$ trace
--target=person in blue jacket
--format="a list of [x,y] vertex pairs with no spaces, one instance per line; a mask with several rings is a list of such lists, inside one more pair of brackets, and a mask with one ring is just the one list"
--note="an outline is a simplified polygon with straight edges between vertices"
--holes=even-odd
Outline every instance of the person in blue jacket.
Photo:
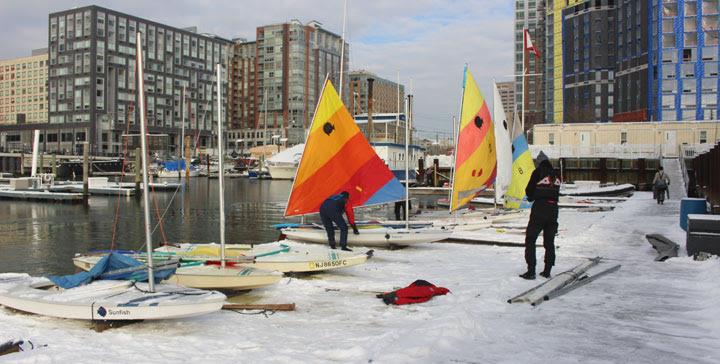
[[328,242],[331,249],[336,249],[335,235],[334,234],[335,231],[333,223],[340,229],[340,244],[341,250],[348,251],[353,251],[347,247],[348,226],[342,215],[344,211],[347,216],[348,222],[352,228],[355,235],[360,234],[355,224],[353,208],[349,200],[349,193],[343,190],[341,193],[331,196],[323,202],[320,208],[320,216],[328,237]]

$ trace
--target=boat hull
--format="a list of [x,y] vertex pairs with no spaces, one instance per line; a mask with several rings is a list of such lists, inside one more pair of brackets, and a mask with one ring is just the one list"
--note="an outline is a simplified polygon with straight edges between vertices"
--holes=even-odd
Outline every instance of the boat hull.
[[182,267],[178,268],[175,274],[167,279],[168,282],[188,287],[203,289],[238,290],[248,290],[271,285],[276,283],[282,279],[282,273],[257,269],[245,266],[229,266],[224,268],[218,265],[196,265],[198,266]]
[[0,284],[0,305],[21,311],[40,315],[68,319],[91,320],[144,320],[171,319],[195,316],[210,313],[221,309],[226,297],[222,293],[185,288],[170,284],[156,284],[154,293],[149,293],[147,284],[124,281],[97,281],[84,286],[65,290],[46,290],[33,287],[32,278],[28,276],[28,279],[9,284]]
[[[178,173],[179,172],[175,171],[162,170],[157,172],[157,177],[160,178],[173,178],[177,179],[178,177]],[[191,177],[199,177],[201,173],[197,170],[191,168],[189,175]],[[186,172],[182,170],[180,174],[181,178],[186,178]]]
[[[363,264],[372,256],[372,251],[364,252],[347,252],[339,250],[332,250],[326,247],[297,245],[289,246],[285,244],[269,243],[251,246],[246,244],[232,244],[226,245],[226,255],[229,260],[244,258],[252,259],[247,262],[241,262],[242,265],[260,269],[290,273],[298,273],[324,271],[348,267]],[[197,244],[185,243],[176,247],[172,246],[161,247],[155,250],[171,254],[186,260],[219,260],[219,248],[217,244]]]
[[297,171],[297,166],[284,166],[280,165],[278,166],[268,165],[268,169],[271,179],[290,180],[294,179]]
[[[348,246],[355,246],[380,247],[403,246],[434,242],[447,239],[453,233],[449,230],[439,229],[427,229],[423,228],[406,230],[404,229],[395,229],[378,228],[374,229],[362,229],[358,235],[353,234],[350,232],[348,236]],[[288,239],[323,244],[328,244],[327,235],[324,229],[317,228],[288,228],[281,231]],[[336,241],[339,241],[340,233],[336,229],[335,236]]]

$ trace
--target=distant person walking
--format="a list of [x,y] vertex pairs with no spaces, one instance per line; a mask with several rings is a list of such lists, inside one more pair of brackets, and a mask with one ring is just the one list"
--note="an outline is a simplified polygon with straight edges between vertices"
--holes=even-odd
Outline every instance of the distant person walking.
[[555,263],[555,252],[554,239],[558,229],[558,204],[561,181],[559,175],[543,152],[537,156],[538,167],[533,171],[525,191],[529,202],[533,202],[529,221],[526,229],[525,248],[525,258],[527,265],[527,272],[520,275],[521,278],[530,280],[535,279],[536,255],[536,241],[541,231],[543,232],[543,245],[545,250],[544,261],[545,266],[540,275],[546,278],[550,277],[552,268]]
[[342,216],[343,212],[347,215],[348,222],[352,228],[355,235],[360,234],[355,224],[353,208],[349,200],[349,193],[343,190],[341,193],[331,196],[323,202],[320,208],[320,216],[328,237],[328,242],[331,249],[336,249],[335,235],[334,234],[335,231],[333,223],[340,229],[340,244],[341,250],[348,251],[353,251],[347,247],[348,226]]
[[658,204],[663,204],[662,200],[658,198],[658,194],[663,193],[667,193],[667,199],[670,199],[669,188],[670,183],[670,179],[664,171],[662,166],[659,166],[653,180],[653,189],[655,194],[655,198],[658,202]]

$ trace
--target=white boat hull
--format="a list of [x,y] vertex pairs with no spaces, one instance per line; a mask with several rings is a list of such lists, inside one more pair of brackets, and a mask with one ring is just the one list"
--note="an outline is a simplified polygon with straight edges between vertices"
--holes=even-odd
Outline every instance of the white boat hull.
[[289,180],[294,179],[297,171],[297,166],[286,166],[280,165],[276,166],[272,165],[268,165],[267,167],[270,175],[272,179]]
[[281,280],[283,276],[281,272],[269,271],[254,268],[242,265],[222,267],[218,265],[199,265],[195,266],[183,267],[178,268],[173,276],[170,277],[165,281],[188,287],[204,289],[237,290],[246,290],[258,288],[274,284]]
[[0,281],[0,305],[25,312],[47,316],[69,319],[92,320],[141,320],[172,319],[200,315],[220,310],[226,298],[222,293],[192,289],[169,284],[156,284],[154,293],[147,292],[148,285],[143,283],[133,283],[129,281],[96,281],[84,286],[65,290],[52,288],[47,290],[34,287],[32,277],[25,275],[26,279],[19,279],[11,283]]
[[[162,171],[158,171],[157,176],[159,178],[178,178],[178,172],[176,171],[160,170]],[[201,173],[197,170],[191,168],[189,175],[191,177],[199,177]],[[182,170],[180,174],[181,178],[186,178],[186,171]]]
[[[443,229],[429,229],[425,228],[411,229],[374,228],[370,229],[361,229],[359,235],[354,235],[351,230],[348,235],[348,246],[384,247],[413,245],[415,244],[435,242],[447,239],[451,235],[452,231]],[[324,229],[318,228],[287,228],[281,231],[288,239],[323,244],[328,244],[327,234]],[[336,242],[339,242],[340,237],[340,233],[336,228],[335,235]]]
[[[301,244],[288,245],[283,243],[268,243],[259,245],[239,244],[226,244],[226,255],[229,260],[239,260],[243,265],[255,268],[286,273],[316,272],[349,267],[365,263],[372,255],[372,251],[364,252],[349,252],[338,250],[333,250],[326,247],[312,246]],[[219,244],[198,244],[184,243],[176,246],[171,245],[159,248],[154,251],[167,253],[188,260],[219,260]],[[249,259],[243,263],[242,259]]]

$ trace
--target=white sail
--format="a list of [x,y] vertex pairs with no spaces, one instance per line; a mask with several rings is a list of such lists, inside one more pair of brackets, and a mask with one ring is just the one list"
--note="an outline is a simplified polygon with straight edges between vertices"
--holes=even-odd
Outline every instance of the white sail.
[[505,113],[496,83],[493,83],[494,89],[493,121],[495,125],[494,129],[496,144],[497,172],[495,183],[495,195],[496,201],[500,200],[504,195],[512,180],[512,142],[510,136],[510,126]]

